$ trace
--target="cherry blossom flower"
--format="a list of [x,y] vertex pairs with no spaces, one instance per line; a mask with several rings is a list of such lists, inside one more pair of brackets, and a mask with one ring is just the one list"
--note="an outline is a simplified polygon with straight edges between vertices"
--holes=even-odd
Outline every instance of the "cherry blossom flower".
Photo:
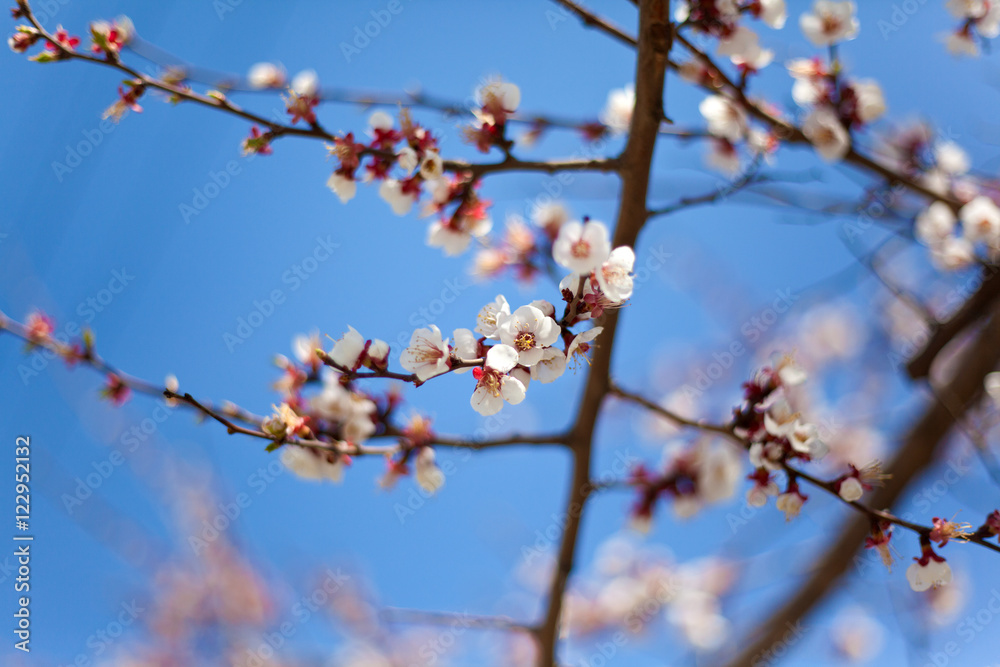
[[785,514],[786,521],[790,521],[799,515],[802,507],[808,496],[802,494],[796,481],[790,481],[785,492],[779,495],[776,500],[776,507]]
[[409,176],[416,169],[419,164],[419,158],[415,149],[408,145],[403,147],[402,147],[396,156],[396,160],[399,167],[406,171]]
[[410,344],[402,353],[400,363],[406,369],[416,374],[421,383],[432,377],[448,371],[450,367],[450,347],[447,340],[443,340],[440,331],[437,326],[432,324],[427,328],[418,329],[412,333]]
[[555,239],[558,235],[559,231],[564,224],[569,221],[569,212],[563,204],[556,202],[536,205],[531,212],[531,219],[533,223],[544,230],[550,239]]
[[568,364],[572,364],[578,361],[578,357],[587,360],[587,354],[590,350],[591,346],[591,342],[597,338],[603,330],[603,327],[594,327],[575,336],[567,348],[566,358]]
[[316,98],[319,92],[319,81],[317,73],[314,70],[308,69],[299,72],[293,78],[290,84],[291,90],[298,96],[309,98]]
[[545,315],[538,308],[529,305],[520,307],[498,325],[498,332],[502,343],[515,349],[518,354],[518,364],[527,367],[531,367],[542,359],[544,348],[549,347],[557,341],[562,328],[551,318]]
[[[880,85],[875,80],[867,79],[852,82],[842,90],[842,98],[846,97],[846,93],[850,90],[850,95],[853,99],[848,115],[854,117],[858,124],[870,123],[883,115],[886,110],[886,105]],[[846,101],[842,99],[842,107],[847,106]]]
[[599,117],[600,121],[615,134],[624,134],[630,127],[635,104],[635,93],[634,86],[630,84],[620,89],[614,89],[609,93],[606,104]]
[[906,573],[907,579],[912,589],[917,592],[923,592],[933,587],[945,586],[952,581],[952,571],[945,559],[934,552],[929,541],[925,542],[922,539],[922,556],[914,559],[915,563],[909,566]]
[[[473,332],[468,329],[462,328],[453,330],[454,347],[453,354],[463,360],[471,360],[479,358],[479,341]],[[458,374],[463,374],[468,372],[473,369],[470,367],[463,367],[453,371]]]
[[609,257],[611,251],[608,228],[599,221],[589,220],[584,223],[573,221],[565,223],[560,229],[553,246],[553,257],[558,264],[576,273],[583,274],[589,273],[602,265]]
[[962,223],[964,237],[972,243],[983,242],[994,244],[1000,239],[1000,208],[988,197],[979,195],[960,209],[958,216]]
[[955,18],[970,20],[980,35],[987,38],[993,38],[1000,35],[1000,5],[991,0],[947,0],[946,7]]
[[833,110],[825,106],[821,106],[813,109],[804,120],[802,128],[803,133],[812,144],[823,159],[828,162],[835,162],[841,160],[850,151],[851,143],[849,134]]
[[445,475],[435,462],[435,451],[429,446],[423,446],[416,455],[414,464],[416,479],[419,485],[426,491],[433,494],[441,488],[445,482]]
[[477,316],[477,324],[475,331],[481,334],[488,339],[499,340],[500,336],[498,329],[499,325],[510,315],[510,307],[507,301],[503,295],[498,295],[493,302],[483,307]]
[[514,113],[519,106],[521,94],[519,88],[515,84],[497,79],[489,82],[478,88],[475,94],[475,98],[483,113],[489,116],[491,122],[498,125],[503,125],[509,115]]
[[720,39],[717,51],[719,55],[728,56],[734,64],[756,71],[765,68],[773,59],[773,51],[760,48],[758,35],[748,27],[740,25],[734,31]]
[[967,541],[969,536],[972,535],[972,528],[970,524],[966,523],[957,523],[937,517],[933,517],[933,528],[928,535],[929,539],[934,542],[937,542],[939,547],[944,547],[950,539],[957,539],[961,541]]
[[261,426],[263,431],[278,439],[283,439],[287,437],[293,437],[300,434],[309,434],[310,430],[307,424],[307,418],[297,413],[286,401],[274,407],[274,413],[263,422]]
[[105,53],[116,56],[124,45],[128,44],[135,35],[135,29],[131,20],[126,16],[120,16],[112,22],[98,21],[89,24],[93,43],[92,48],[93,53]]
[[774,29],[782,29],[787,19],[787,12],[785,0],[758,0],[750,4],[750,12],[762,20],[765,24]]
[[634,265],[635,255],[631,248],[627,246],[621,246],[612,251],[608,259],[600,268],[594,272],[602,292],[613,302],[623,302],[631,297],[633,289],[633,278],[631,274]]
[[487,416],[495,414],[501,410],[505,401],[513,405],[523,402],[525,395],[525,387],[521,380],[507,374],[517,365],[518,351],[508,345],[501,344],[491,347],[487,354],[484,367],[474,369],[474,376],[478,383],[470,401],[472,406],[480,415]]
[[853,39],[857,36],[859,29],[859,22],[855,15],[855,3],[849,0],[838,2],[834,0],[815,0],[812,13],[803,14],[800,18],[800,28],[808,39],[816,46],[826,46],[839,42]]
[[442,178],[444,174],[444,162],[438,151],[434,150],[428,150],[419,165],[419,172],[422,178],[429,181],[437,180]]
[[241,147],[243,155],[257,154],[264,155],[269,155],[273,153],[270,143],[270,133],[261,133],[257,125],[251,128],[250,136],[243,140]]
[[915,224],[915,234],[917,238],[929,246],[936,247],[953,234],[956,223],[956,218],[950,206],[941,201],[935,201],[926,209],[917,216]]
[[760,467],[758,470],[748,476],[748,478],[754,481],[754,485],[747,491],[746,498],[749,505],[753,507],[761,507],[766,505],[768,496],[776,496],[779,492],[777,484],[772,480],[768,471]]
[[38,41],[42,37],[35,28],[25,25],[18,25],[16,31],[12,36],[8,38],[8,46],[16,53],[24,53]]
[[531,378],[543,383],[549,383],[553,382],[564,374],[567,364],[567,357],[564,352],[555,348],[550,347],[543,350],[542,358],[530,368]]
[[56,42],[47,41],[46,49],[53,53],[58,53],[61,47],[69,51],[74,51],[76,46],[80,44],[80,39],[75,36],[70,36],[66,30],[60,24],[55,32]]
[[291,445],[287,445],[282,448],[281,461],[284,466],[298,476],[304,479],[314,481],[326,480],[336,483],[342,482],[344,469],[351,463],[350,457],[344,454],[337,454],[331,451],[322,451],[309,448]]
[[112,402],[115,406],[120,406],[129,400],[131,393],[131,389],[124,381],[121,377],[114,373],[108,373],[106,380],[106,385],[101,391],[101,395]]
[[473,238],[481,238],[487,235],[492,228],[492,220],[488,217],[474,217],[455,214],[451,221],[435,221],[428,227],[427,244],[431,247],[441,247],[447,255],[452,256],[460,254],[466,250]]
[[742,139],[747,131],[747,120],[745,111],[737,103],[722,95],[713,95],[702,101],[699,106],[699,110],[707,122],[709,132],[718,137],[724,138],[731,142],[736,142]]
[[43,342],[48,340],[54,330],[53,320],[43,312],[37,310],[29,313],[26,318],[25,322],[25,326],[29,340],[33,342]]
[[252,66],[248,73],[248,81],[251,87],[258,89],[279,89],[284,87],[286,80],[286,73],[284,69],[278,65],[267,62],[260,62]]
[[333,173],[328,179],[326,184],[338,197],[342,203],[346,203],[352,199],[356,194],[357,188],[357,182],[350,176],[346,176],[338,171]]
[[699,441],[696,451],[696,484],[698,500],[707,503],[715,503],[727,500],[735,495],[744,467],[743,458],[727,443],[714,442],[710,439],[706,438]]
[[364,358],[366,346],[365,338],[355,329],[349,325],[349,330],[340,339],[336,340],[329,356],[337,364],[341,367],[354,372],[361,367]]
[[309,367],[315,374],[323,364],[315,352],[322,346],[318,331],[314,331],[307,335],[298,335],[293,338],[292,345],[293,352],[300,363]]
[[860,481],[856,477],[850,476],[840,481],[837,485],[837,491],[839,496],[844,500],[848,502],[853,502],[858,500],[863,496],[864,490]]
[[936,246],[931,248],[931,258],[933,263],[942,270],[953,271],[965,268],[975,263],[975,251],[972,243],[967,238],[949,237],[944,239]]
[[419,195],[419,186],[415,187],[406,187],[407,181],[401,181],[394,179],[386,179],[382,183],[379,189],[379,196],[389,204],[394,214],[401,216],[408,214]]
[[706,155],[705,161],[708,166],[717,170],[725,174],[734,175],[740,172],[741,168],[741,160],[740,155],[736,147],[733,143],[726,139],[713,138],[709,143],[709,151]]
[[878,551],[882,562],[891,573],[892,566],[894,562],[894,558],[890,548],[890,541],[892,534],[892,524],[886,521],[873,521],[872,526],[871,535],[865,539],[865,548],[870,549],[874,548]]
[[129,110],[139,113],[143,110],[137,101],[145,91],[145,87],[142,83],[128,82],[129,88],[127,93],[122,86],[118,87],[119,100],[114,103],[102,114],[102,118],[111,119],[116,123],[120,121]]
[[945,44],[948,51],[955,56],[961,56],[978,57],[980,53],[979,47],[967,25],[957,31],[949,33],[945,39]]

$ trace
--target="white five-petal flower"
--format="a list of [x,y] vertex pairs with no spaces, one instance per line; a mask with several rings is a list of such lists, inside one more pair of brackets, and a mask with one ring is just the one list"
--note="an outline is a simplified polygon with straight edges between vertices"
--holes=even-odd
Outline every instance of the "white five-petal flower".
[[470,400],[472,406],[480,415],[487,416],[495,414],[501,410],[505,401],[513,405],[522,402],[525,396],[525,387],[521,380],[508,374],[517,365],[518,353],[514,348],[503,344],[492,346],[486,356],[484,367],[476,370],[477,386]]
[[602,222],[592,220],[585,223],[575,221],[567,222],[560,228],[559,233],[553,245],[553,257],[558,264],[576,273],[589,273],[603,264],[609,257],[611,250],[608,229]]
[[515,349],[518,354],[518,364],[529,367],[541,361],[543,354],[543,349],[549,347],[558,340],[561,329],[557,323],[536,307],[528,305],[517,309],[498,326],[498,330],[501,342]]
[[418,329],[412,333],[410,344],[402,353],[400,363],[406,369],[414,373],[421,382],[447,371],[450,367],[450,347],[447,340],[444,340],[438,327],[432,324],[427,328]]

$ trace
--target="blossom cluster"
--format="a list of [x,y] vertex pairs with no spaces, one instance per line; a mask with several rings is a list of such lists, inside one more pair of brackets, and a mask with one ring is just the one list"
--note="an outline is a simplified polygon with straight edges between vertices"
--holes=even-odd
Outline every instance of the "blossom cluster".
[[981,40],[994,38],[1000,35],[1000,4],[992,0],[946,0],[945,5],[947,9],[960,23],[956,30],[947,34],[945,38],[946,47],[953,55],[978,57],[980,49],[977,37]]

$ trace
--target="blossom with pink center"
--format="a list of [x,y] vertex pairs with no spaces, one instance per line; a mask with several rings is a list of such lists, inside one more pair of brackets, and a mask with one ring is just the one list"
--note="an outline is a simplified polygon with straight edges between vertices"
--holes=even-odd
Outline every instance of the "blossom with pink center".
[[835,162],[843,159],[850,149],[851,145],[850,136],[835,112],[827,106],[821,106],[815,108],[804,120],[802,128],[803,133],[823,159],[828,162]]
[[110,373],[107,377],[105,386],[101,391],[102,396],[110,401],[117,406],[120,406],[127,402],[131,395],[131,388],[127,385],[123,379],[114,373]]
[[944,547],[950,539],[957,539],[965,542],[972,533],[971,525],[967,523],[957,523],[937,517],[933,517],[933,527],[928,536],[931,541],[937,542],[939,547]]
[[270,134],[261,132],[257,126],[252,126],[249,136],[243,140],[241,147],[243,155],[259,154],[260,155],[269,155],[273,153],[270,143]]
[[521,380],[508,374],[517,365],[518,353],[514,348],[503,344],[492,346],[487,354],[484,367],[474,369],[474,376],[477,380],[477,386],[470,400],[472,406],[480,415],[487,416],[495,414],[501,410],[505,401],[513,405],[523,402],[525,395],[525,387]]
[[523,366],[530,367],[542,360],[543,349],[551,346],[558,340],[561,329],[554,319],[545,315],[538,308],[528,305],[517,309],[498,326],[498,331],[501,342],[515,349],[518,354],[518,363]]
[[39,40],[41,36],[36,29],[30,26],[20,25],[16,27],[16,31],[12,36],[8,38],[8,46],[16,53],[24,53]]
[[800,18],[800,28],[808,39],[816,46],[826,46],[839,42],[855,38],[859,30],[859,22],[855,14],[855,3],[849,0],[839,2],[834,0],[816,0],[813,6],[812,13],[803,14]]
[[583,223],[575,221],[567,222],[560,228],[559,233],[553,245],[553,257],[558,264],[576,273],[587,274],[601,266],[609,257],[611,250],[608,228],[599,221],[590,220]]
[[493,80],[477,89],[475,96],[477,103],[482,108],[482,113],[491,124],[503,125],[509,115],[514,113],[519,106],[521,94],[519,88],[515,84],[498,80]]
[[28,314],[25,322],[25,326],[29,340],[33,342],[45,341],[50,337],[54,330],[54,325],[52,319],[44,313],[36,310]]
[[603,263],[601,267],[594,272],[603,294],[612,302],[620,303],[630,298],[633,290],[633,278],[631,274],[634,266],[635,258],[633,250],[627,246],[621,246],[612,251],[607,261]]
[[575,336],[567,348],[566,355],[567,363],[571,364],[577,362],[579,357],[587,360],[587,355],[592,347],[591,343],[603,331],[603,327],[594,327]]
[[715,136],[726,139],[731,142],[736,142],[742,139],[746,134],[748,126],[746,113],[740,105],[727,97],[720,95],[713,95],[703,100],[699,106],[699,110],[707,123],[709,132]]
[[449,359],[451,351],[447,340],[442,339],[441,333],[438,327],[432,324],[427,328],[418,329],[412,333],[410,344],[402,353],[400,360],[401,365],[406,369],[416,374],[417,378],[422,382],[432,377],[448,371],[450,367]]
[[1000,239],[1000,209],[993,200],[988,197],[981,195],[971,200],[960,209],[958,216],[962,223],[963,234],[972,244],[980,241],[990,244],[996,244]]
[[90,30],[93,43],[92,51],[96,53],[103,52],[116,55],[121,51],[122,47],[130,42],[135,34],[135,29],[131,20],[126,16],[120,16],[112,22],[97,21],[90,24]]
[[406,215],[411,210],[419,195],[419,187],[415,188],[405,188],[405,181],[401,181],[394,179],[386,179],[382,183],[379,189],[379,196],[389,204],[394,214],[401,216]]

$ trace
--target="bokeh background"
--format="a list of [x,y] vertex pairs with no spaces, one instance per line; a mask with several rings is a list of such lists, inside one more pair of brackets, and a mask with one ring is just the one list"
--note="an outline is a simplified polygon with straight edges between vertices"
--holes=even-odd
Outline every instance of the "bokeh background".
[[[172,107],[152,94],[109,133],[99,128],[121,76],[80,62],[40,66],[8,51],[0,59],[4,212],[0,218],[0,310],[19,319],[36,306],[54,317],[58,333],[71,321],[95,329],[98,351],[123,370],[156,381],[173,372],[184,390],[265,413],[275,400],[273,355],[290,354],[292,337],[315,329],[338,338],[348,325],[400,347],[420,319],[450,330],[473,325],[478,309],[502,291],[514,303],[560,298],[552,283],[477,282],[470,276],[471,254],[451,259],[424,245],[426,221],[395,217],[373,189],[363,187],[346,207],[323,185],[331,167],[319,142],[282,139],[269,157],[242,158],[238,147],[250,126],[191,104]],[[276,656],[290,664],[351,664],[359,639],[337,614],[317,613],[301,623],[293,605],[338,567],[372,605],[512,616],[530,622],[545,602],[533,582],[546,557],[527,558],[561,522],[570,461],[562,451],[524,448],[438,454],[451,471],[442,492],[401,516],[416,487],[409,478],[389,492],[376,488],[382,462],[357,460],[341,485],[307,483],[282,470],[258,441],[233,436],[142,396],[118,409],[99,399],[100,376],[53,361],[33,370],[18,341],[0,334],[0,424],[12,473],[14,435],[30,434],[33,445],[32,654],[14,652],[12,635],[0,647],[3,664],[120,664],[165,637],[157,604],[200,576],[243,589],[255,580],[270,600],[249,629],[252,648],[287,621],[296,629]],[[857,215],[810,215],[749,194],[656,221],[641,236],[636,267],[648,267],[623,320],[613,372],[622,383],[659,398],[689,380],[734,341],[756,344],[713,387],[699,411],[720,421],[739,397],[739,383],[779,341],[795,343],[823,303],[849,319],[859,339],[854,357],[813,382],[842,423],[881,432],[886,452],[926,397],[897,378],[902,343],[883,332],[890,299],[856,257],[896,232],[877,224],[847,243],[844,232]],[[523,109],[595,120],[610,90],[631,80],[634,55],[547,2],[411,0],[361,51],[346,58],[342,48],[387,2],[121,2],[38,2],[46,26],[85,35],[87,21],[127,13],[145,39],[195,64],[240,74],[262,59],[280,62],[292,73],[314,67],[324,85],[393,91],[415,88],[462,102],[490,74],[519,84]],[[741,494],[685,523],[662,510],[646,538],[625,530],[631,494],[611,490],[594,497],[583,525],[578,582],[607,558],[609,538],[684,564],[715,553],[739,568],[723,603],[732,642],[795,586],[847,510],[817,493],[793,525],[771,506],[747,515]],[[957,61],[947,54],[938,35],[953,24],[940,2],[930,1],[890,32],[894,3],[862,2],[860,36],[841,49],[849,73],[881,82],[893,120],[924,118],[969,152],[977,169],[990,172],[1000,156],[995,57]],[[882,629],[871,664],[930,665],[950,641],[962,649],[950,664],[985,665],[997,661],[999,618],[967,640],[959,625],[1000,591],[995,553],[957,546],[947,548],[961,603],[945,620],[907,587],[902,568],[860,567],[804,625],[805,632],[783,651],[784,664],[845,665],[830,632],[848,615],[866,614]],[[452,434],[558,429],[569,423],[585,373],[546,386],[533,384],[524,403],[486,421],[469,408],[470,376],[452,376],[404,394],[409,404],[433,417],[436,430]],[[494,176],[482,187],[497,223],[554,195],[576,214],[613,222],[617,182],[612,176]],[[948,460],[972,461],[970,471],[938,493],[947,462],[918,481],[901,510],[975,521],[996,506],[999,494],[959,440]],[[443,631],[390,623],[376,645],[411,636],[405,664],[510,664],[518,658],[501,634],[469,630],[435,653],[419,650]],[[612,402],[600,428],[595,471],[609,472],[622,457],[656,463],[667,440],[633,409]],[[658,150],[651,197],[655,204],[709,191],[725,181],[703,167],[704,145],[665,138]],[[823,168],[807,149],[782,149],[772,169],[790,179],[785,191],[855,199],[869,181],[849,169]],[[611,660],[619,665],[712,664],[691,651],[661,612]],[[814,53],[796,26],[808,3],[792,0],[785,30],[758,30],[777,57],[755,89],[791,110],[791,80],[779,63]],[[900,272],[937,297],[971,285],[975,275],[943,276],[926,267],[926,252],[919,248],[900,257]],[[217,540],[232,550],[208,560],[188,539],[241,494],[252,500]],[[595,148],[571,132],[553,131],[524,156],[612,154],[622,147],[618,138]],[[699,126],[699,92],[670,75],[668,112],[681,126]],[[234,350],[223,339],[276,288],[287,298]],[[458,120],[419,110],[415,116],[440,132],[444,155],[477,158],[459,139]],[[755,341],[740,330],[783,292],[795,295],[793,307]],[[364,132],[368,111],[327,103],[319,115],[328,130]],[[283,278],[321,243],[338,244],[332,256],[298,285]],[[182,214],[232,160],[240,169],[195,217]],[[65,500],[117,450],[123,459],[79,505]],[[601,636],[566,642],[565,664],[592,664]],[[3,608],[14,610],[12,547],[0,550]],[[587,3],[632,30],[636,14],[629,2]],[[143,609],[118,638],[97,639],[133,600]],[[208,625],[194,642],[197,654],[210,655],[229,629]],[[237,100],[266,114],[283,109],[278,95],[244,95]],[[109,303],[91,306],[118,271],[134,278]],[[137,446],[126,435],[145,422],[156,426]],[[898,535],[904,560],[917,551],[916,538]],[[0,495],[13,506],[13,481]]]

